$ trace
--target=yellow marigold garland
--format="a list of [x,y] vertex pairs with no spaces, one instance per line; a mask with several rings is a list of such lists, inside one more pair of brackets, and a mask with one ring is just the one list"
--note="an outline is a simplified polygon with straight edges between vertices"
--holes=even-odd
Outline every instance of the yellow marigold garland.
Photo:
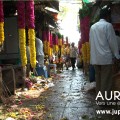
[[35,20],[34,9],[34,0],[30,0],[26,2],[26,12],[27,20],[26,18],[28,30],[28,35],[30,50],[30,61],[32,68],[35,68],[36,66],[36,54],[35,39],[35,29],[34,31],[35,27],[35,23],[34,25]]
[[53,48],[49,47],[49,50],[48,55],[51,56],[52,56],[53,50]]
[[19,41],[20,50],[21,58],[22,66],[25,66],[27,63],[26,50],[26,38],[25,29],[19,29],[19,39],[20,43]]
[[49,56],[49,54],[50,45],[49,41],[46,41],[46,51]]
[[62,38],[58,39],[58,45],[61,46],[62,46]]
[[3,5],[3,1],[1,0],[0,3],[0,45],[2,45],[4,41],[4,16]]
[[55,45],[53,46],[54,52],[58,52],[58,45]]
[[46,39],[43,43],[44,51],[45,54],[47,54],[47,43]]
[[90,61],[90,49],[89,42],[85,42],[87,43],[82,44],[82,50],[81,48],[83,59],[83,60],[85,63],[89,63]]
[[35,68],[36,66],[36,53],[35,40],[35,33],[34,29],[29,29],[28,32],[29,41],[30,51],[30,61],[32,68]]
[[18,21],[19,33],[19,44],[20,48],[21,62],[23,67],[26,66],[27,62],[26,47],[26,39],[25,24],[25,2],[23,1],[18,1],[17,4],[18,17]]
[[82,55],[79,56],[80,60],[80,64],[81,63],[83,58],[82,59]]
[[84,44],[86,43],[82,44],[82,54],[84,63],[88,62],[87,61],[87,55],[86,44]]
[[4,22],[0,22],[0,45],[2,45],[4,41]]
[[89,42],[86,42],[87,55],[87,63],[90,63],[90,49]]
[[61,49],[61,55],[64,55],[64,46],[62,44]]

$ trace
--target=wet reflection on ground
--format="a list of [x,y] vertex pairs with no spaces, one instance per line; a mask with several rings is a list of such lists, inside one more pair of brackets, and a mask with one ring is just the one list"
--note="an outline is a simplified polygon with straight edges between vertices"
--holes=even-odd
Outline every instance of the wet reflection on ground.
[[[82,91],[83,85],[86,81],[86,77],[83,74],[82,70],[76,69],[75,71],[69,70],[65,70],[59,75],[63,76],[63,77],[57,80],[57,79],[54,81],[55,85],[54,87],[44,93],[43,94],[44,98],[46,96],[47,98],[44,104],[49,108],[49,110],[46,115],[44,119],[47,120],[51,119],[54,120],[75,120],[114,120],[119,120],[118,115],[117,116],[105,115],[97,115],[96,113],[96,109],[103,109],[96,105],[95,100],[95,92],[87,93],[89,92],[84,92]],[[49,117],[50,115],[51,117],[51,118]]]

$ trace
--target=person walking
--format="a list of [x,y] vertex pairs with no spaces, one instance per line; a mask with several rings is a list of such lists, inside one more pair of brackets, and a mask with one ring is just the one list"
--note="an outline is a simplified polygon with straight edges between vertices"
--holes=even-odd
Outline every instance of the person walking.
[[116,38],[115,32],[111,23],[109,22],[110,18],[110,9],[106,8],[103,9],[101,9],[100,14],[100,20],[91,26],[90,31],[90,62],[93,66],[94,65],[95,70],[96,88],[96,93],[99,94],[97,93],[101,92],[103,97],[105,98],[105,91],[107,92],[107,96],[110,96],[110,93],[112,89],[112,66],[114,58],[116,60],[120,59],[120,58],[117,41]]
[[64,50],[65,62],[66,69],[67,71],[71,63],[70,60],[70,44],[66,44],[66,46]]
[[73,41],[70,48],[70,57],[72,68],[72,70],[74,70],[77,56],[78,50],[76,46],[75,48],[75,43]]

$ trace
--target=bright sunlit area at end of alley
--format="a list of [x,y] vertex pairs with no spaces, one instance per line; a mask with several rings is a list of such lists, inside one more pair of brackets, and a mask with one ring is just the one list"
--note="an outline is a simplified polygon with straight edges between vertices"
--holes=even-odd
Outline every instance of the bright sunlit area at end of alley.
[[79,27],[79,9],[80,9],[82,4],[81,0],[78,1],[74,0],[66,1],[68,0],[61,0],[60,3],[60,11],[58,17],[60,26],[61,30],[60,28],[60,33],[64,35],[64,37],[68,37],[68,41],[71,42],[75,42],[76,47],[80,38]]

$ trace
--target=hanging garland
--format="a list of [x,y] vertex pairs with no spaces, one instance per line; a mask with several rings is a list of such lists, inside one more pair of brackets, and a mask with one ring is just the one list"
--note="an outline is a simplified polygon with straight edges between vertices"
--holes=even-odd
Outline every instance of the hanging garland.
[[50,55],[50,46],[51,42],[50,44],[51,35],[50,31],[48,27],[49,26],[45,26],[42,33],[43,44],[44,48],[44,52],[46,55]]
[[26,41],[25,26],[25,5],[24,1],[18,1],[17,7],[18,13],[18,20],[19,34],[19,42],[20,50],[21,58],[22,66],[26,66],[27,62],[26,49]]
[[35,32],[34,27],[35,29],[34,20],[35,16],[34,15],[34,1],[32,0],[28,1],[26,1],[26,12],[27,16],[26,14],[27,18],[28,31],[28,35],[30,50],[30,61],[32,68],[35,68],[36,66],[36,55],[35,40]]
[[[86,3],[84,3],[83,6],[79,11],[79,17],[80,19],[86,17],[84,16],[89,16],[91,13],[91,8],[89,6],[91,5],[87,6],[89,5]],[[88,3],[91,4],[93,3]]]
[[59,33],[57,33],[58,37],[58,45],[61,46],[62,46],[62,35]]
[[53,52],[53,45],[52,38],[52,34],[50,30],[50,41],[49,52],[49,56],[52,56]]
[[90,51],[89,40],[89,36],[90,22],[90,15],[91,9],[90,11],[91,8],[86,5],[88,4],[84,4],[82,9],[80,9],[79,14],[80,20],[81,38],[82,43],[80,44],[83,44],[79,46],[82,48],[78,48],[81,50],[82,56],[84,63],[89,63],[90,61]]
[[45,29],[43,29],[42,33],[42,37],[43,43],[44,53],[47,54],[47,38]]
[[50,53],[49,51],[50,47],[50,31],[48,27],[47,26],[46,31],[47,38],[46,47],[47,55],[51,54]]
[[2,45],[4,41],[4,19],[3,6],[3,1],[0,1],[0,45]]
[[62,35],[61,48],[61,54],[64,55],[64,36]]
[[87,63],[91,62],[90,61],[90,47],[89,42],[86,42],[87,54]]
[[54,52],[58,52],[59,48],[58,47],[58,36],[55,34],[54,33],[52,38],[53,44],[53,50]]

